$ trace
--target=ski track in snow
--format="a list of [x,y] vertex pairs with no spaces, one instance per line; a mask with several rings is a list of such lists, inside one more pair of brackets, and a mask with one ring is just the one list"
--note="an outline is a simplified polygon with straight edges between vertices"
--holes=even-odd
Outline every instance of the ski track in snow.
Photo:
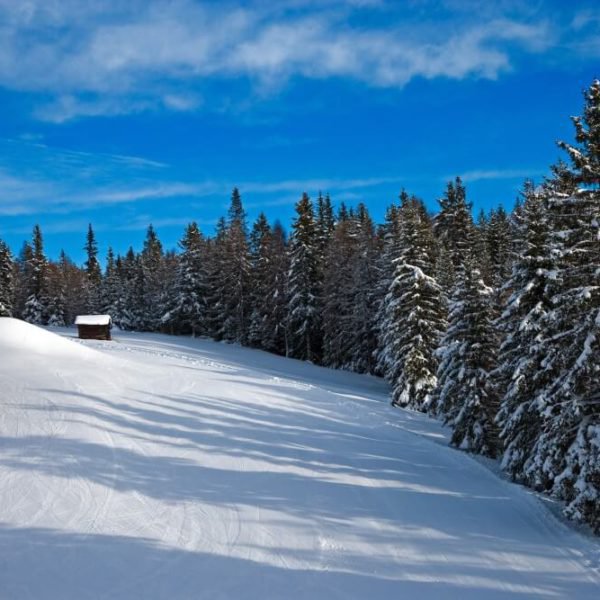
[[[532,492],[498,477],[479,461],[446,446],[448,436],[438,423],[418,414],[389,407],[386,386],[376,378],[329,370],[247,349],[206,340],[117,332],[115,342],[78,342],[62,349],[69,357],[31,353],[31,337],[27,353],[0,341],[0,599],[168,598],[173,599],[284,598],[288,599],[421,598],[600,598],[599,541],[557,519]],[[62,337],[73,338],[75,332],[64,328]]]

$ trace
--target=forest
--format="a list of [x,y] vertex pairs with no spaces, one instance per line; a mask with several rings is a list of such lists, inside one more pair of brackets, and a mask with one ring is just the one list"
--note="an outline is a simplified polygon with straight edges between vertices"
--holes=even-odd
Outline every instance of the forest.
[[508,478],[562,501],[566,515],[600,533],[600,81],[595,80],[585,92],[582,116],[574,117],[575,143],[558,142],[567,159],[554,164],[543,182],[526,181],[510,212],[501,207],[475,217],[461,177],[449,182],[433,215],[421,199],[404,190],[388,208],[384,224],[374,223],[365,204],[334,206],[329,196],[320,194],[313,202],[305,192],[295,206],[296,215],[288,235],[281,223],[270,223],[263,213],[249,226],[239,189],[233,189],[228,215],[220,219],[213,235],[202,233],[195,221],[188,225],[176,250],[165,250],[154,228],[149,225],[143,248],[118,256],[109,248],[103,269],[92,224],[84,241],[87,260],[79,267],[63,251],[57,261],[46,258],[40,226],[34,226],[32,238],[15,254],[0,240],[0,314],[47,326],[70,326],[78,314],[108,313],[120,329],[207,337],[244,345],[329,367],[385,377],[390,382],[393,405],[420,411],[442,420],[452,429],[452,444],[463,450],[498,459]]

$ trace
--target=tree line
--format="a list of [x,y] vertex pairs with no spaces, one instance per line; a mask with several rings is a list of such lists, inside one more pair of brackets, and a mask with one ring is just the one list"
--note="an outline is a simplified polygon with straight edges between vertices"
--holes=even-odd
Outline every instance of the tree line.
[[78,267],[62,252],[57,262],[46,259],[39,225],[16,258],[0,240],[0,315],[18,317],[39,325],[70,325],[78,313],[107,313],[120,329],[212,337],[339,369],[384,376],[391,383],[393,404],[437,416],[452,428],[451,443],[458,448],[500,459],[502,468],[516,481],[564,501],[566,515],[600,530],[600,83],[596,80],[585,93],[584,115],[574,118],[576,146],[560,142],[570,161],[557,163],[539,186],[527,180],[511,213],[500,207],[475,219],[461,178],[449,182],[434,216],[420,199],[405,192],[387,210],[384,224],[375,225],[365,205],[334,208],[329,196],[319,195],[314,204],[306,193],[298,201],[289,239],[280,223],[271,224],[262,213],[249,229],[239,190],[233,189],[229,211],[218,223],[214,237],[204,236],[195,222],[188,225],[176,251],[165,252],[154,228],[149,226],[142,251],[116,256],[109,248],[104,271],[100,267],[96,240],[91,224],[87,233],[85,265]]

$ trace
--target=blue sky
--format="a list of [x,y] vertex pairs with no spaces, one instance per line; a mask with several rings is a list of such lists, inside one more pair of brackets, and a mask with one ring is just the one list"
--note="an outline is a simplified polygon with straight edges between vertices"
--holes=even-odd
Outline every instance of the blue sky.
[[0,122],[0,235],[17,251],[35,223],[42,225],[48,254],[54,258],[62,247],[79,262],[88,221],[94,225],[103,254],[110,243],[118,253],[140,245],[147,225],[152,221],[166,247],[174,247],[187,221],[196,220],[211,235],[216,219],[226,211],[231,188],[238,185],[251,220],[261,210],[288,226],[300,193],[329,192],[336,203],[365,201],[378,221],[402,187],[422,197],[433,210],[448,178],[461,174],[476,209],[512,203],[525,176],[540,179],[561,154],[554,144],[557,139],[573,140],[569,116],[582,111],[582,89],[600,74],[600,9],[596,0],[574,2],[531,0],[470,1],[294,0],[240,2],[57,0],[0,0],[0,101],[4,118]]

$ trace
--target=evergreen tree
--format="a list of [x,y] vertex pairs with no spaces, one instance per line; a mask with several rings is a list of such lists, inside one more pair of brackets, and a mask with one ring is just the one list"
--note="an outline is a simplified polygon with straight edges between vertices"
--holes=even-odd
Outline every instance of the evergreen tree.
[[335,368],[350,368],[351,359],[351,348],[353,340],[352,326],[355,290],[354,267],[358,252],[357,248],[356,225],[355,220],[349,217],[337,222],[331,239],[327,245],[323,262],[326,266],[323,273],[324,279],[323,285],[319,287],[322,304],[319,310],[322,322],[323,344],[323,364]]
[[225,219],[221,218],[218,222],[214,239],[208,241],[207,249],[207,330],[209,335],[217,340],[222,340],[224,336],[224,324],[227,316],[228,300],[227,292],[228,288],[228,274],[226,268],[226,255],[227,227]]
[[87,310],[87,274],[81,269],[76,266],[71,259],[70,260],[62,249],[61,251],[58,263],[58,268],[60,272],[60,279],[62,282],[62,291],[64,295],[64,320],[66,325],[72,325],[77,315],[84,314]]
[[42,233],[39,225],[34,225],[31,251],[25,273],[27,278],[25,285],[28,293],[23,313],[23,319],[34,324],[42,325],[47,323],[48,315],[48,284],[47,275],[48,263],[44,253]]
[[513,272],[505,287],[511,291],[498,322],[498,328],[502,336],[498,365],[494,377],[501,400],[497,421],[504,447],[501,467],[514,479],[521,482],[525,481],[524,467],[540,434],[541,418],[537,405],[536,390],[544,389],[548,382],[549,373],[542,368],[546,357],[545,336],[543,320],[552,307],[551,300],[548,290],[548,281],[553,275],[553,261],[549,251],[549,221],[544,197],[527,184],[524,190],[525,200],[521,209],[520,221],[521,255],[514,265]]
[[[399,256],[401,251],[400,222],[398,206],[390,205],[386,212],[384,225],[380,229],[379,236],[381,248],[376,268],[379,282],[375,290],[376,329],[377,343],[375,368],[377,373],[383,376],[391,371],[395,362],[393,355],[389,353],[390,347],[386,339],[387,332],[385,326],[388,311],[385,300],[394,277],[395,261]],[[408,201],[408,195],[403,191],[400,196],[401,202]]]
[[492,290],[483,281],[474,259],[470,258],[459,268],[449,314],[449,326],[441,346],[435,407],[437,411],[453,428],[451,443],[462,449],[495,457],[499,448],[495,418],[498,407],[497,394],[490,375],[495,367],[495,354],[497,347],[496,333],[493,326],[491,299]]
[[[491,220],[482,209],[479,214],[475,229],[474,246],[475,255],[479,257],[480,271],[483,279],[486,285],[494,286],[494,270],[492,264],[490,246],[490,232]],[[450,289],[451,285],[451,280],[446,284]],[[492,211],[491,217],[495,213]]]
[[317,296],[318,282],[318,254],[317,231],[312,203],[305,192],[295,208],[297,215],[293,224],[290,245],[290,256],[288,313],[290,354],[296,358],[317,362],[320,358],[320,345],[319,316],[316,309],[318,300]]
[[246,220],[246,216],[242,206],[241,197],[238,188],[233,188],[224,243],[223,266],[225,276],[223,302],[224,312],[223,316],[222,337],[228,341],[235,341],[243,344],[247,342],[251,312],[249,287],[250,277],[250,262]]
[[183,239],[179,242],[182,251],[178,263],[175,292],[162,319],[163,323],[168,325],[176,333],[190,333],[195,336],[206,332],[206,264],[206,249],[203,237],[197,224],[193,222],[187,226]]
[[97,257],[98,253],[98,248],[94,233],[90,223],[88,229],[85,248],[86,254],[85,271],[86,271],[88,287],[87,292],[87,303],[86,312],[93,314],[98,312],[100,308],[100,286],[102,278],[101,268]]
[[276,222],[272,229],[267,250],[270,267],[266,275],[268,283],[264,300],[265,313],[262,322],[262,347],[267,350],[287,356],[289,350],[287,311],[289,258],[285,233],[280,223]]
[[105,273],[101,283],[101,313],[110,315],[113,321],[118,320],[118,316],[120,312],[119,307],[121,295],[121,288],[116,261],[113,250],[109,247],[107,253]]
[[513,232],[509,218],[504,208],[500,206],[498,209],[492,211],[487,229],[487,246],[488,254],[487,258],[490,270],[490,283],[495,289],[500,289],[507,280],[511,274],[513,254],[512,249]]
[[600,366],[598,360],[600,353],[600,232],[600,118],[600,81],[595,81],[586,93],[583,117],[574,117],[578,147],[563,143],[559,144],[569,153],[572,165],[571,170],[563,166],[554,170],[560,178],[546,188],[549,194],[548,204],[552,236],[549,250],[556,259],[555,271],[548,285],[552,307],[541,323],[546,334],[546,355],[542,367],[550,383],[537,391],[537,406],[542,419],[541,433],[525,466],[525,475],[530,486],[549,491],[567,502],[567,513],[575,519],[587,521],[600,532],[600,449],[596,441],[600,438]]
[[440,206],[440,211],[434,219],[434,231],[441,247],[440,252],[440,260],[445,260],[446,273],[439,273],[440,267],[438,269],[440,283],[445,286],[445,292],[450,296],[454,282],[459,269],[472,255],[476,239],[476,234],[471,212],[472,206],[466,199],[466,190],[459,176],[454,182],[450,181],[443,197],[439,200]]
[[15,292],[14,277],[14,272],[12,256],[9,248],[4,241],[0,240],[0,317],[13,317],[13,305]]
[[386,347],[386,353],[390,358],[390,365],[385,375],[392,385],[392,404],[424,411],[428,410],[431,403],[431,394],[436,385],[437,360],[435,354],[445,326],[444,308],[441,289],[433,277],[435,266],[433,236],[430,223],[423,204],[415,198],[403,197],[400,212],[400,254],[394,261],[394,275],[385,299],[385,313],[383,342]]
[[266,348],[270,343],[265,337],[266,332],[264,327],[270,308],[265,301],[269,294],[270,288],[270,272],[272,268],[270,251],[272,232],[271,228],[264,213],[260,214],[253,226],[250,236],[250,254],[251,274],[249,287],[251,312],[248,342],[255,347]]
[[165,281],[163,266],[164,257],[162,245],[154,228],[151,224],[147,230],[142,251],[137,262],[135,281],[135,286],[139,294],[136,304],[135,319],[136,323],[135,329],[143,331],[150,331],[157,330],[160,326],[164,312],[162,304],[163,294],[163,289]]
[[47,272],[48,272],[47,279],[48,283],[47,294],[47,317],[46,315],[47,325],[57,327],[64,327],[66,324],[66,289],[65,282],[62,276],[62,271],[59,264],[49,262]]
[[378,249],[373,222],[364,204],[359,204],[355,219],[356,255],[353,264],[353,274],[354,290],[350,323],[350,335],[349,360],[347,368],[360,373],[375,373],[376,366],[375,361],[378,331],[376,322],[378,305],[376,292],[378,280],[377,257]]

